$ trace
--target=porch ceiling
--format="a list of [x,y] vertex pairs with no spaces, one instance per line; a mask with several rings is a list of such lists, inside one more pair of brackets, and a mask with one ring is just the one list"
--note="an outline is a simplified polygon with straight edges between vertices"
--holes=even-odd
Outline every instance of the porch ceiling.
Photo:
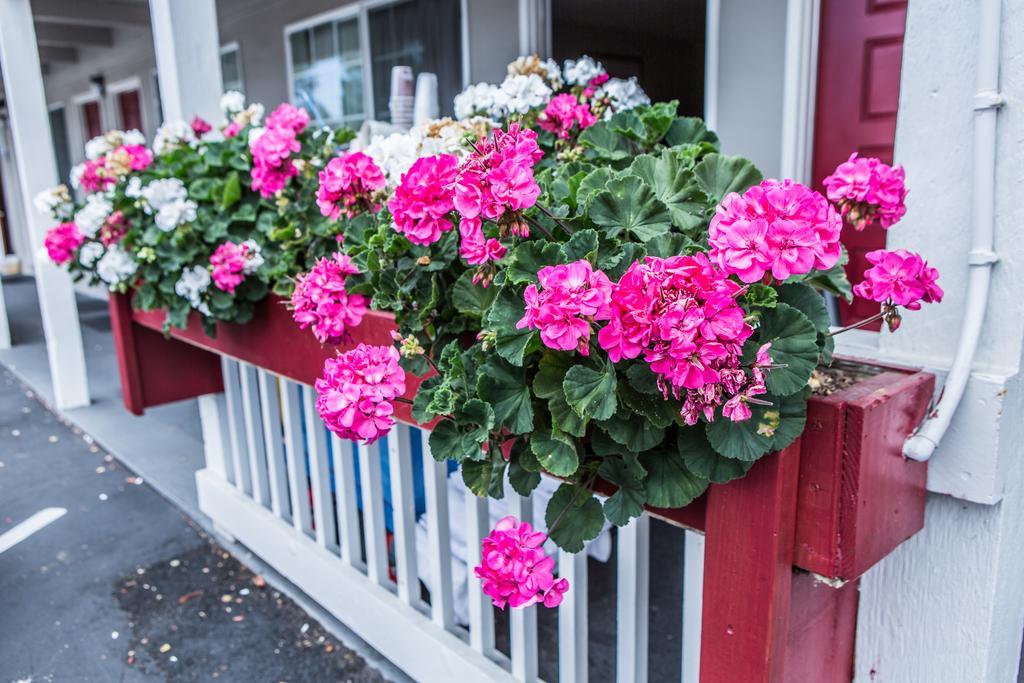
[[135,27],[148,25],[150,20],[148,2],[132,2],[124,0],[63,0],[31,0],[35,22],[75,25],[108,27],[115,26]]

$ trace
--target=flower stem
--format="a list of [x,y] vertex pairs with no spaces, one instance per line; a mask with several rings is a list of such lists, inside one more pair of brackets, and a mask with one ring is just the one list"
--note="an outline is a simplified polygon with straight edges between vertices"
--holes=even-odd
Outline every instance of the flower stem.
[[887,310],[884,307],[881,312],[852,324],[830,332],[825,335],[827,337],[833,337],[839,334],[865,326],[875,321],[880,320],[887,314]]
[[598,473],[595,472],[589,476],[586,484],[577,484],[577,488],[568,504],[558,515],[547,531],[547,535],[550,539],[550,535],[562,520],[567,512],[575,506],[579,494],[583,491],[589,491]]
[[534,227],[541,231],[546,237],[552,240],[554,239],[552,234],[542,225],[534,219],[527,216],[523,213],[523,218],[527,221]]
[[542,204],[538,202],[534,204],[538,209],[562,228],[566,233],[570,235],[574,234],[574,231],[564,223]]

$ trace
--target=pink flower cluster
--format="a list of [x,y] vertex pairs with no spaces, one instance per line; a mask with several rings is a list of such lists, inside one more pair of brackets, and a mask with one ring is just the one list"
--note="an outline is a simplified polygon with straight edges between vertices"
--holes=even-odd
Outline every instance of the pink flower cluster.
[[826,270],[834,266],[841,257],[840,235],[843,223],[841,217],[822,195],[797,182],[767,179],[745,191],[743,195],[732,192],[721,201],[709,226],[710,257],[727,273],[735,274],[745,283],[755,283],[769,273],[778,281],[815,270]]
[[399,184],[388,203],[388,207],[393,216],[396,230],[404,234],[411,243],[427,246],[439,240],[442,233],[453,229],[449,215],[453,209],[453,186],[458,175],[458,158],[452,155],[441,154],[417,159],[402,176]]
[[609,323],[598,332],[598,341],[614,363],[642,355],[654,373],[664,394],[679,398],[684,391],[686,395],[682,416],[692,425],[702,411],[709,421],[725,397],[741,390],[747,377],[740,365],[743,344],[754,332],[745,321],[743,310],[735,300],[743,288],[715,267],[705,254],[699,254],[666,258],[650,257],[632,264],[612,288]]
[[298,169],[290,159],[291,154],[300,151],[301,145],[297,138],[298,134],[304,130],[309,121],[309,116],[304,110],[283,102],[268,118],[266,128],[261,134],[250,141],[250,150],[253,156],[253,168],[251,169],[252,189],[260,192],[261,196],[268,197],[283,189],[289,178],[298,174]]
[[212,130],[211,124],[198,115],[195,115],[190,122],[190,126],[196,138],[197,139],[201,139],[204,135]]
[[863,230],[866,225],[878,221],[883,228],[887,229],[900,220],[906,212],[905,201],[908,191],[905,186],[905,173],[902,166],[892,167],[875,158],[863,158],[854,153],[849,159],[838,166],[832,174],[823,180],[829,200],[838,205],[843,215],[857,231]]
[[[482,266],[499,260],[505,256],[507,249],[497,238],[489,238],[484,233],[481,219],[477,217],[460,221],[459,231],[461,239],[459,248],[460,256],[471,265]],[[481,271],[474,276],[474,283],[478,282],[485,274]],[[490,282],[488,277],[484,282],[484,287]]]
[[373,346],[359,344],[356,348],[324,361],[323,376],[314,383],[318,394],[316,405],[319,414],[329,429],[341,438],[371,443],[383,436],[394,426],[393,401],[405,392],[405,374],[399,364],[399,352],[394,346]]
[[104,246],[108,247],[119,242],[131,227],[129,222],[122,211],[113,211],[107,218],[100,229],[99,237]]
[[474,573],[481,581],[483,592],[492,599],[493,605],[503,610],[507,604],[513,608],[526,607],[539,603],[549,608],[557,607],[570,587],[567,579],[557,579],[553,576],[554,559],[544,553],[543,545],[547,538],[545,534],[534,530],[529,523],[518,521],[514,516],[507,516],[498,522],[493,530],[481,543],[481,565],[474,567]]
[[361,152],[353,152],[331,159],[319,174],[319,183],[316,199],[322,215],[336,221],[343,215],[350,219],[362,210],[376,211],[378,207],[373,204],[372,195],[385,186],[386,181],[381,170],[368,155]]
[[88,193],[106,191],[128,172],[145,170],[153,162],[153,156],[151,151],[143,145],[122,145],[104,155],[96,159],[84,161],[79,182],[80,186]]
[[854,287],[854,293],[861,297],[878,302],[890,301],[894,304],[912,310],[921,309],[921,303],[941,302],[944,293],[937,282],[939,274],[937,270],[929,265],[919,254],[902,249],[891,250],[876,250],[866,254],[866,258],[874,266],[865,271],[863,281]]
[[115,184],[117,180],[116,176],[109,172],[105,164],[106,160],[104,156],[93,160],[86,160],[81,168],[83,169],[78,181],[83,190],[88,193],[92,193],[105,191]]
[[331,257],[319,259],[310,271],[297,277],[291,300],[294,321],[303,329],[311,325],[314,336],[322,343],[338,344],[342,341],[348,328],[359,325],[367,311],[365,298],[361,295],[347,293],[344,277],[359,272],[346,254],[336,253]]
[[573,263],[543,267],[538,273],[540,288],[535,284],[529,284],[524,293],[526,305],[524,317],[515,325],[520,329],[527,328],[540,330],[540,339],[547,347],[560,350],[577,350],[584,355],[588,355],[593,320],[607,320],[611,315],[609,304],[613,285],[602,271],[593,269],[589,261],[582,259]]
[[64,222],[47,231],[44,240],[44,245],[49,258],[56,264],[61,265],[70,261],[73,257],[75,252],[86,239],[73,222]]
[[568,139],[572,136],[593,125],[597,122],[597,118],[591,111],[587,104],[580,102],[573,94],[563,93],[552,98],[548,103],[543,113],[539,116],[538,123],[542,129],[556,134],[559,138]]
[[253,255],[248,245],[227,241],[218,246],[210,258],[211,268],[211,278],[218,289],[233,294],[235,290],[244,280],[249,262]]

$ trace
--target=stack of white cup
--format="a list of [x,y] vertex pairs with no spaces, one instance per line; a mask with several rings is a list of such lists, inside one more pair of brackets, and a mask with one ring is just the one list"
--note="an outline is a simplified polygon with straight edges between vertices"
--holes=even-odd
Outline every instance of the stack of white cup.
[[436,74],[425,72],[417,75],[415,96],[413,121],[414,125],[437,119],[439,115],[438,82]]
[[394,66],[391,72],[391,88],[389,106],[392,124],[404,128],[409,128],[413,125],[414,95],[414,81],[412,68],[408,66]]

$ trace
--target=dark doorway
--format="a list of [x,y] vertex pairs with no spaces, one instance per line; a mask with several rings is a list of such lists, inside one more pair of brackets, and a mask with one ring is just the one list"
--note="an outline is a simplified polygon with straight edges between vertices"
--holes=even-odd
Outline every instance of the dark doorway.
[[554,58],[560,62],[586,54],[602,62],[612,76],[625,78],[635,75],[652,101],[678,100],[681,115],[703,115],[705,35],[705,0],[643,0],[627,2],[622,0],[552,0],[552,49]]
[[86,141],[103,134],[103,129],[101,109],[99,101],[94,101],[85,102],[81,106],[81,112],[83,125]]
[[140,95],[138,88],[117,93],[117,99],[119,118],[119,124],[122,130],[143,130]]
[[70,175],[71,163],[65,113],[65,108],[62,106],[51,109],[49,113],[49,119],[54,149],[54,154],[59,176],[61,183],[67,183]]

